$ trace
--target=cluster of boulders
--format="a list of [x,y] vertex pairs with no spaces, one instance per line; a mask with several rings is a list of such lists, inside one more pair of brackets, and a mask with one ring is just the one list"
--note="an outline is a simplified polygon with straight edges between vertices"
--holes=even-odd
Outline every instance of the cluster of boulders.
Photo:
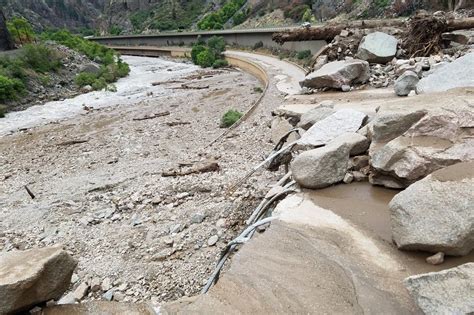
[[[387,87],[393,85],[397,96],[408,96],[413,90],[417,93],[439,90],[436,86],[440,80],[452,77],[451,73],[459,71],[463,72],[463,81],[450,80],[451,85],[444,88],[450,88],[460,86],[466,81],[473,80],[470,71],[471,67],[459,68],[454,61],[468,52],[474,41],[474,34],[468,30],[442,34],[445,42],[454,47],[429,57],[422,57],[410,58],[400,46],[400,40],[395,37],[403,33],[396,29],[387,32],[360,30],[343,30],[327,47],[325,54],[316,57],[312,70],[300,84],[303,87],[315,90],[337,89],[346,92],[367,85],[377,88]],[[434,71],[438,72],[438,77],[430,76]],[[444,72],[435,70],[445,68]],[[430,79],[424,78],[428,76],[432,77]]]

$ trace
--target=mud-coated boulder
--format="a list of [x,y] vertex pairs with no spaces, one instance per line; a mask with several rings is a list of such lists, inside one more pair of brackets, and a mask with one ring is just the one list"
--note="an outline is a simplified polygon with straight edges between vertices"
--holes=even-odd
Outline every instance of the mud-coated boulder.
[[442,92],[450,89],[462,87],[474,87],[474,77],[473,73],[474,65],[474,52],[472,52],[463,56],[448,64],[438,69],[428,76],[421,79],[417,85],[416,90],[417,94],[425,93]]
[[411,91],[416,89],[416,86],[419,80],[418,75],[412,71],[406,71],[395,81],[394,88],[396,95],[401,96],[407,96]]
[[317,122],[310,128],[306,131],[298,142],[298,146],[303,147],[317,147],[328,143],[339,136],[346,133],[353,133],[360,129],[365,120],[367,115],[361,112],[351,109],[342,109]]
[[352,60],[336,61],[328,63],[323,66],[318,70],[308,74],[304,80],[300,82],[301,87],[318,88],[329,88],[340,89],[344,86],[350,86],[356,83],[365,83],[369,78],[369,66],[368,62],[361,60],[354,59]]
[[56,246],[37,249],[0,253],[0,314],[9,314],[28,309],[37,304],[61,297],[63,293],[67,290],[70,284],[71,277],[77,263],[69,254],[60,247]]
[[434,272],[412,276],[405,279],[404,283],[412,297],[423,312],[427,315],[450,314],[470,314],[474,313],[474,263],[467,263],[456,267],[438,272]]
[[356,56],[358,58],[367,61],[371,63],[380,63],[384,64],[391,60],[395,57],[397,50],[397,39],[392,36],[382,32],[374,32],[365,36],[360,42]]
[[429,251],[434,253],[441,252],[450,255],[467,255],[474,247],[474,160],[473,162],[459,163],[437,171],[410,186],[395,196],[389,204],[391,217],[392,238],[400,249]]
[[366,137],[356,133],[347,133],[339,136],[331,141],[325,146],[304,152],[297,156],[291,165],[292,174],[297,183],[302,187],[315,189],[325,187],[342,181],[349,167],[349,156],[355,154],[359,154],[368,148],[368,141]]

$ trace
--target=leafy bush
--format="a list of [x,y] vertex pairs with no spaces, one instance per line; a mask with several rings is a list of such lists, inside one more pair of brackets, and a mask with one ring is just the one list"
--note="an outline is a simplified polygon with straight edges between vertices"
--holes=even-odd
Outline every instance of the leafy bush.
[[204,51],[200,52],[197,56],[197,64],[203,67],[211,67],[214,63],[216,59],[215,58],[214,54],[207,48]]
[[238,10],[245,4],[246,0],[231,0],[226,3],[219,9],[207,15],[199,21],[197,25],[199,29],[204,30],[218,29],[222,29],[224,24],[237,13]]
[[286,18],[290,18],[295,21],[301,21],[303,18],[303,16],[307,10],[311,10],[309,6],[305,4],[301,4],[303,5],[294,6],[290,6],[284,9],[284,17]]
[[200,44],[197,44],[192,47],[191,56],[191,58],[194,64],[198,64],[197,62],[197,58],[198,54],[207,49],[206,48],[204,45]]
[[260,42],[255,43],[254,47],[253,45],[253,50],[256,50],[263,47],[264,45],[262,41],[258,41]]
[[226,67],[228,66],[228,64],[227,60],[223,59],[219,59],[215,60],[212,66],[213,68],[217,68]]
[[34,32],[32,27],[26,19],[19,17],[15,17],[7,22],[7,27],[15,42],[22,45],[24,44],[31,43],[35,38]]
[[207,44],[209,48],[214,54],[215,56],[219,56],[221,54],[225,51],[225,46],[226,46],[224,38],[221,36],[213,36],[208,40]]
[[307,58],[311,56],[311,51],[309,50],[302,50],[304,51],[299,51],[296,56],[300,60]]
[[5,101],[15,99],[18,95],[19,94],[23,93],[23,92],[25,88],[24,83],[17,79],[13,79],[0,75],[0,101]]
[[259,93],[263,93],[263,89],[260,87],[254,87],[253,90],[254,92]]
[[97,75],[92,73],[84,72],[82,72],[76,76],[75,81],[76,84],[81,87],[88,85],[92,86],[92,85],[97,79]]
[[237,122],[243,115],[243,114],[236,110],[229,110],[222,117],[220,126],[223,128],[228,128]]
[[236,26],[242,24],[247,18],[247,14],[243,12],[239,12],[235,14],[233,18],[233,25]]
[[29,44],[24,47],[23,54],[23,58],[26,64],[36,72],[45,73],[52,71],[57,71],[62,65],[58,52],[42,44],[38,45]]

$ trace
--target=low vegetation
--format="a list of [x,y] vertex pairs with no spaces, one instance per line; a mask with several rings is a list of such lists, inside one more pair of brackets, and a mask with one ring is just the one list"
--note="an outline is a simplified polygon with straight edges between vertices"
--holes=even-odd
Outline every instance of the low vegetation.
[[116,53],[115,51],[99,44],[87,40],[81,37],[73,35],[64,29],[59,31],[51,32],[45,32],[40,36],[44,40],[52,40],[60,44],[64,45],[85,55],[94,61],[101,65],[100,70],[96,73],[83,72],[78,75],[76,79],[76,84],[81,87],[89,85],[95,90],[100,90],[107,88],[108,84],[115,82],[120,78],[128,75],[130,71],[128,64],[124,63]]
[[223,53],[225,50],[225,40],[221,37],[214,36],[209,39],[207,43],[200,41],[192,46],[191,56],[193,63],[202,67],[209,67],[218,68],[228,66],[227,61],[223,58]]
[[246,17],[246,13],[242,13],[236,14],[242,7],[246,1],[244,0],[230,0],[225,3],[221,8],[207,15],[201,20],[197,24],[198,28],[202,30],[208,30],[223,29],[225,23],[227,23],[234,16],[234,25],[236,25],[235,22],[242,23]]
[[236,110],[231,109],[224,114],[221,120],[221,125],[220,123],[221,128],[228,128],[235,124],[243,115],[242,113]]

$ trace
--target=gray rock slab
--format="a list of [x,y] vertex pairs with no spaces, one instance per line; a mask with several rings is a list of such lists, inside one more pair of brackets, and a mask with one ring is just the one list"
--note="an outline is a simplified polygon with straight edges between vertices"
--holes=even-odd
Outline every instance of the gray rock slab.
[[429,251],[434,253],[441,252],[450,255],[467,255],[474,247],[474,161],[456,164],[434,172],[423,179],[411,185],[406,189],[395,196],[390,203],[392,236],[395,243],[400,249]]
[[358,50],[356,57],[360,59],[365,60],[371,63],[380,63],[384,64],[391,60],[395,57],[397,50],[397,46],[398,42],[396,38],[392,36],[382,32],[374,32],[365,36],[361,41],[359,45]]
[[404,283],[411,295],[418,305],[426,315],[451,314],[470,314],[474,313],[474,263],[467,263],[456,267],[438,272],[434,272],[412,276],[405,279]]
[[462,87],[474,87],[474,52],[472,52],[463,56],[448,64],[438,69],[428,76],[420,80],[416,88],[416,92],[420,94],[425,93],[442,92],[450,89]]

